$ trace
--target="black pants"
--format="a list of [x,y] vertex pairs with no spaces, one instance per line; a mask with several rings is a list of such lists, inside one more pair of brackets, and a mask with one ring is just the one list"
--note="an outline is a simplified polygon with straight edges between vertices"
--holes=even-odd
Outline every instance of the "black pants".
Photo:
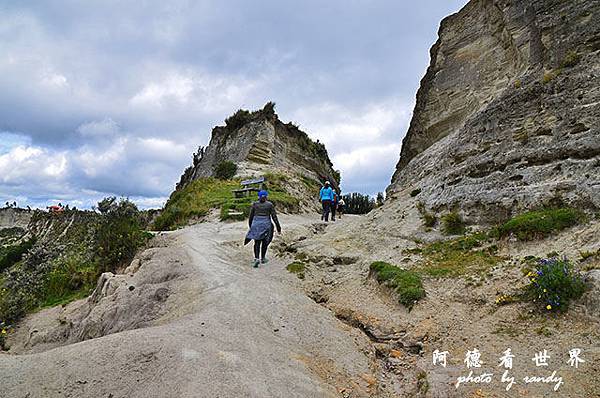
[[265,259],[266,254],[269,244],[264,240],[255,240],[254,243],[254,257],[257,259],[262,258],[260,259]]
[[337,207],[335,203],[332,203],[331,208],[331,212],[332,220],[335,221],[336,213],[336,207]]
[[322,203],[323,210],[322,219],[327,222],[329,218],[329,214],[331,209],[331,201],[329,200],[323,200]]

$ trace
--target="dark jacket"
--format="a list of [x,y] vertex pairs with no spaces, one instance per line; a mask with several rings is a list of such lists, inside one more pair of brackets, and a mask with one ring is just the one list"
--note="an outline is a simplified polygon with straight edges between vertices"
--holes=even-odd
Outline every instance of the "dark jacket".
[[252,204],[250,212],[249,219],[249,226],[252,227],[252,222],[255,216],[266,216],[270,217],[273,221],[278,232],[281,232],[281,227],[278,220],[276,212],[275,207],[272,202],[268,201],[263,202],[257,201]]

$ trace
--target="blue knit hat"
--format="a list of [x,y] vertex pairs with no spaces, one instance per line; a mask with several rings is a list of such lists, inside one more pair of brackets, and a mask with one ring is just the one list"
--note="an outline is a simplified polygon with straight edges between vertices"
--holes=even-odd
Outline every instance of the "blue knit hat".
[[259,198],[263,197],[267,197],[268,196],[268,192],[265,190],[261,190],[258,192],[258,196]]

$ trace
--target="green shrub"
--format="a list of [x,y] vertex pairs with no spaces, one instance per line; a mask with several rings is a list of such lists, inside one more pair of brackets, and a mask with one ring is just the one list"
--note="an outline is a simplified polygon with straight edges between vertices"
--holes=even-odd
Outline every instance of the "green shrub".
[[452,235],[460,235],[464,234],[466,229],[465,224],[461,216],[456,212],[451,212],[446,214],[441,217],[442,226],[442,230],[445,234]]
[[526,289],[530,297],[537,303],[543,306],[546,310],[551,311],[567,310],[570,301],[581,297],[585,290],[585,284],[581,275],[573,271],[570,262],[566,259],[551,258],[540,260],[536,270],[527,274],[530,282]]
[[520,240],[532,240],[546,237],[553,233],[578,224],[584,218],[582,212],[576,209],[570,208],[552,208],[541,210],[526,212],[511,219],[494,230],[494,234],[501,238],[513,234]]
[[422,285],[421,279],[418,273],[411,271],[402,269],[386,262],[378,261],[371,263],[370,268],[371,274],[374,275],[378,282],[382,283],[391,288],[398,294],[398,301],[410,309],[416,302],[425,296],[425,291]]
[[26,314],[26,312],[36,307],[39,298],[44,286],[45,280],[52,266],[53,251],[49,249],[48,245],[42,245],[38,244],[33,246],[24,257],[23,260],[17,263],[3,273],[0,288],[0,321],[9,326]]
[[228,161],[220,161],[214,168],[214,174],[216,178],[223,180],[227,180],[232,179],[235,175],[237,171],[237,166],[234,162]]
[[417,189],[415,189],[410,192],[410,196],[413,197],[415,197],[421,193],[421,189],[419,188]]
[[238,129],[243,126],[249,122],[253,120],[253,114],[247,110],[240,109],[231,116],[225,119],[226,127],[232,131]]
[[287,265],[286,269],[290,272],[296,274],[299,279],[304,279],[305,277],[306,264],[300,261],[296,261]]
[[72,253],[59,258],[54,262],[52,270],[48,274],[43,290],[39,305],[41,307],[48,307],[66,303],[87,296],[94,288],[99,274],[98,265],[91,260],[87,259],[80,253]]
[[275,102],[268,102],[262,109],[251,112],[247,110],[240,109],[231,116],[225,119],[226,127],[229,131],[233,131],[242,127],[246,124],[250,122],[258,120],[262,118],[272,118],[275,114]]
[[135,204],[127,199],[123,199],[118,200],[114,197],[108,197],[98,203],[98,209],[102,217],[96,233],[96,246],[97,260],[102,272],[109,271],[114,272],[118,267],[122,266],[128,262],[133,258],[137,251],[147,240],[149,236],[145,233],[141,227],[140,213]]
[[0,273],[4,270],[9,268],[21,260],[24,254],[28,252],[33,246],[36,240],[33,236],[32,238],[15,245],[0,248]]

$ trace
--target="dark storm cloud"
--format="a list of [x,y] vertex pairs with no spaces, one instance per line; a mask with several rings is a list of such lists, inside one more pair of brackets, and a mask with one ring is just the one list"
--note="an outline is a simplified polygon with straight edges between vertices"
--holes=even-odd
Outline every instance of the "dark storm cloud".
[[7,143],[0,147],[0,194],[40,204],[63,197],[86,205],[104,194],[129,195],[146,204],[155,204],[168,195],[196,147],[207,143],[211,128],[240,107],[256,108],[273,99],[281,118],[299,123],[313,137],[326,143],[336,167],[343,169],[345,191],[360,190],[371,193],[384,189],[392,173],[411,112],[415,90],[428,62],[428,49],[435,40],[440,19],[463,6],[465,0],[429,0],[414,2],[349,0],[341,1],[268,1],[255,2],[239,1],[88,1],[0,2],[0,132]]

